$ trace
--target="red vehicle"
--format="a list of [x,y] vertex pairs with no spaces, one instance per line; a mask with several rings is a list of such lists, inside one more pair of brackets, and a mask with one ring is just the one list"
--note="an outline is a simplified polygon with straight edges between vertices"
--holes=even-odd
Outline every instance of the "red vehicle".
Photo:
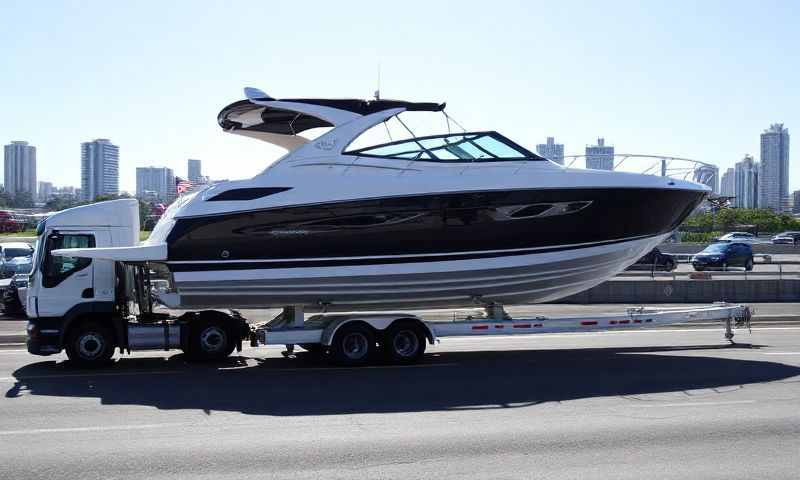
[[23,224],[17,220],[12,212],[8,211],[0,210],[0,232],[7,233],[19,232],[23,230]]

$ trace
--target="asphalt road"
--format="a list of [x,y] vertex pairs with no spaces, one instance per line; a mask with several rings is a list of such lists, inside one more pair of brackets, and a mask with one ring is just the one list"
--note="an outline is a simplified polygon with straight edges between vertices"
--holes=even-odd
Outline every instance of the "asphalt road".
[[114,367],[94,372],[74,370],[63,363],[64,357],[39,358],[17,350],[0,350],[0,386],[6,394],[0,399],[0,478],[314,478],[639,478],[797,478],[800,471],[800,327],[765,327],[736,335],[740,345],[726,346],[720,330],[687,328],[656,331],[452,339],[431,348],[421,366],[332,369],[306,355],[284,360],[277,349],[246,349],[242,355],[220,364],[186,365],[181,355],[138,354],[120,359]]

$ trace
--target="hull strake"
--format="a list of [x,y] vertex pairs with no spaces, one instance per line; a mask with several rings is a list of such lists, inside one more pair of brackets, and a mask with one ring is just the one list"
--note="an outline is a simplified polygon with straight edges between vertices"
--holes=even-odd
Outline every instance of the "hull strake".
[[389,264],[324,267],[256,269],[229,269],[222,263],[216,271],[201,270],[174,272],[174,280],[181,306],[188,308],[210,308],[233,303],[246,307],[278,307],[289,304],[301,304],[312,310],[323,305],[330,311],[355,310],[359,309],[434,308],[460,307],[474,305],[476,301],[508,303],[537,303],[555,300],[587,289],[613,276],[663,240],[665,234],[603,245],[588,246],[581,248],[488,258]]

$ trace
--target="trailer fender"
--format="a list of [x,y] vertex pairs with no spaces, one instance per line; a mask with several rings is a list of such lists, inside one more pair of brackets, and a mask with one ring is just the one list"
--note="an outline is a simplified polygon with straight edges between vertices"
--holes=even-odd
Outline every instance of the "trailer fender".
[[354,322],[365,323],[378,332],[384,331],[397,321],[413,321],[418,323],[426,333],[429,344],[434,344],[436,337],[435,333],[426,322],[414,315],[382,315],[346,316],[335,319],[328,324],[323,331],[320,342],[323,346],[330,346],[336,333],[343,325]]

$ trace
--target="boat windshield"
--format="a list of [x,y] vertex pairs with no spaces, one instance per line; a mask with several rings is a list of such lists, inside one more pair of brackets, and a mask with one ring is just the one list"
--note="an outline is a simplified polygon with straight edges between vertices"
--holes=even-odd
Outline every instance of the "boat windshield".
[[444,162],[459,162],[528,160],[541,161],[545,160],[513,142],[496,132],[469,132],[458,134],[450,134],[412,138],[359,149],[345,152],[345,154],[362,156]]

